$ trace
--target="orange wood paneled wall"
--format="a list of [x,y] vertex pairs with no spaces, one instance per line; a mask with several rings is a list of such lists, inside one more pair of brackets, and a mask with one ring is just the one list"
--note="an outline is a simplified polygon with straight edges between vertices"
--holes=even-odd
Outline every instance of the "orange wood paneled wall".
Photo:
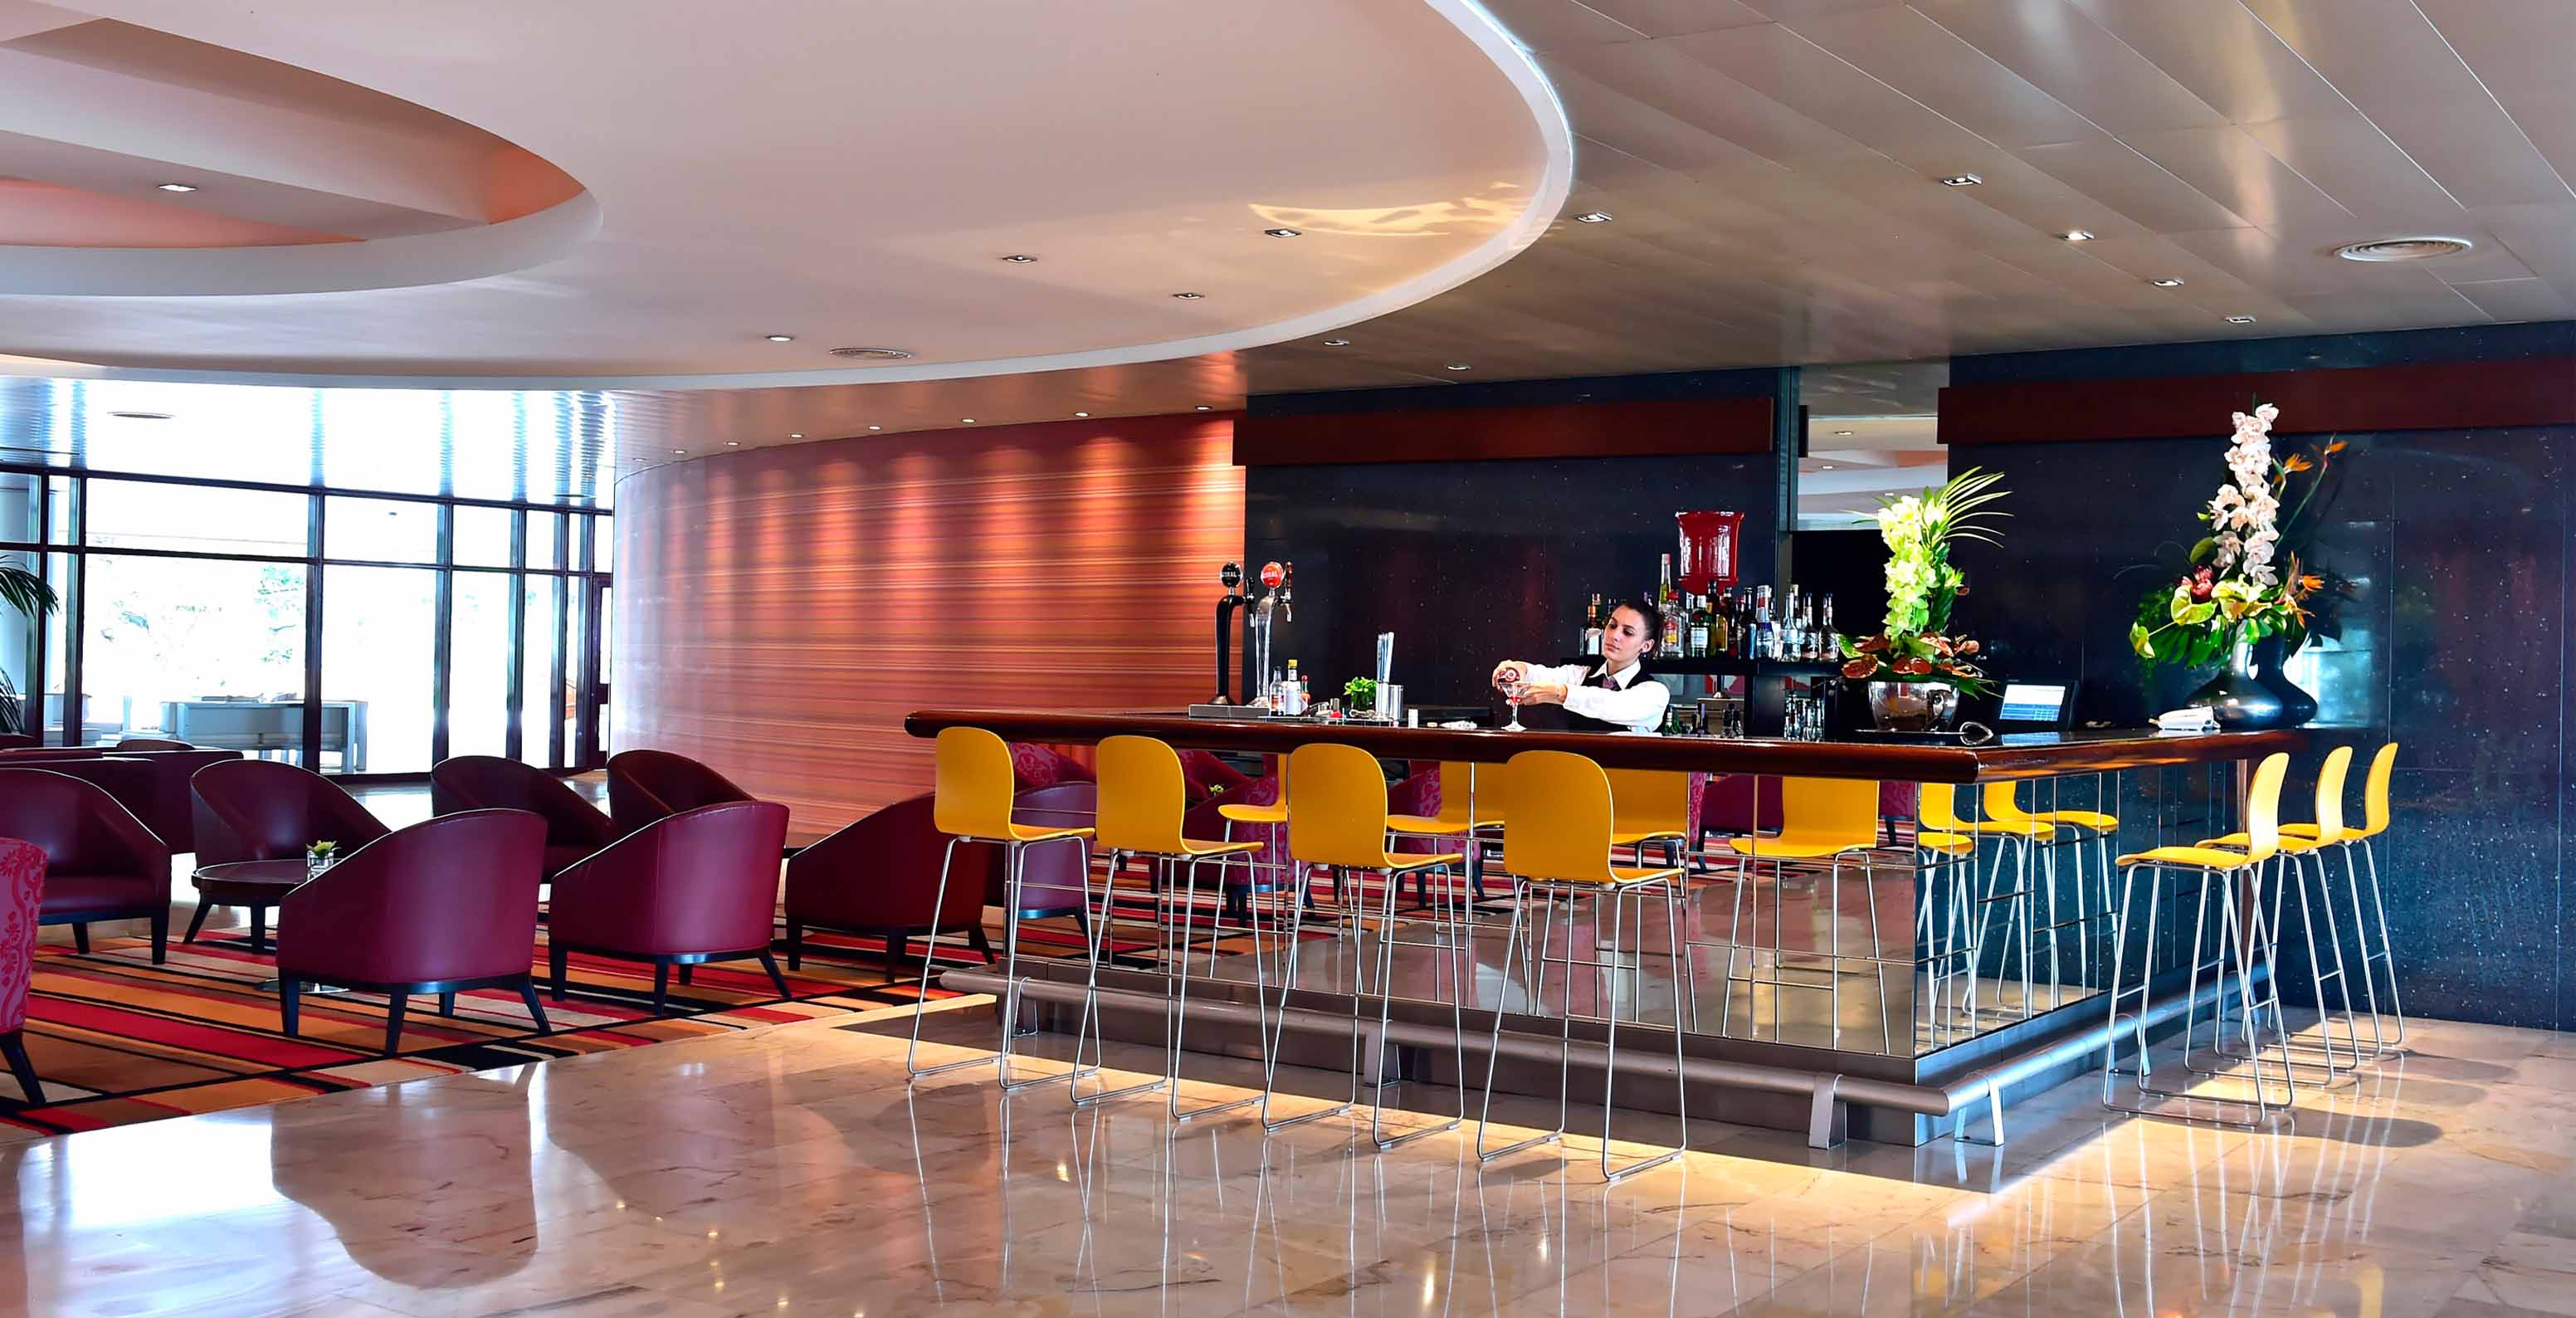
[[619,485],[611,747],[656,747],[703,759],[758,796],[791,806],[796,837],[807,840],[930,786],[930,743],[904,735],[901,717],[920,707],[1172,708],[1210,694],[1217,570],[1243,548],[1243,472],[1231,464],[1232,416],[1218,414],[1056,423],[808,443],[656,467]]

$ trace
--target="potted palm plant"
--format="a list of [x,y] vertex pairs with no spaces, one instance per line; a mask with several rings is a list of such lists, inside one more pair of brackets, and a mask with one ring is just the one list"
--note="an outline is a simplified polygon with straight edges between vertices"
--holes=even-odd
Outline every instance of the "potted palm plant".
[[[0,602],[34,620],[52,612],[58,605],[57,595],[41,577],[12,563],[0,563]],[[0,669],[0,732],[19,733],[26,731],[26,720],[22,712],[22,701],[5,669]]]

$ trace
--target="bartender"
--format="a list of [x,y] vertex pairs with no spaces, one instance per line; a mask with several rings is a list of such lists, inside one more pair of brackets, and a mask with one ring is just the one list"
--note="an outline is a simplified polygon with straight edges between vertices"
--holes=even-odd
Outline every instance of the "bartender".
[[1522,704],[1557,704],[1565,707],[1569,729],[1582,731],[1654,733],[1660,731],[1671,694],[1666,686],[1643,675],[1641,661],[1651,652],[1661,628],[1660,610],[1643,600],[1622,600],[1613,607],[1602,627],[1602,664],[1549,666],[1522,660],[1506,660],[1496,666],[1492,680],[1495,688],[1508,694],[1517,689]]

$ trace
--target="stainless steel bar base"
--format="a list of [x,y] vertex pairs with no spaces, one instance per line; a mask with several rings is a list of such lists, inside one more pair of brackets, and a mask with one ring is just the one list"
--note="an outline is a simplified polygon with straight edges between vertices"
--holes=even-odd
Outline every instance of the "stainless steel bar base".
[[[1692,1111],[1718,1120],[1806,1132],[1813,1147],[1830,1148],[1849,1138],[1911,1146],[1951,1133],[1974,1145],[2002,1142],[2005,1108],[2099,1067],[2110,1036],[2098,1004],[2080,1001],[1978,1039],[1973,1068],[1922,1083],[1853,1072],[1909,1061],[1817,1049],[1769,1048],[1770,1056],[1803,1055],[1808,1065],[1711,1055],[1745,1041],[1695,1033],[1686,1036],[1684,1068]],[[1283,1062],[1298,1064],[1301,1044],[1312,1050],[1316,1064],[1337,1072],[1348,1066],[1350,1009],[1346,995],[1301,992],[1299,1001],[1273,1012]],[[1554,1098],[1558,1079],[1559,1021],[1510,1013],[1505,1017],[1495,1084],[1503,1092]],[[1451,1051],[1452,1034],[1443,1008],[1437,1025],[1394,1017],[1381,1037],[1368,1021],[1364,1043],[1387,1073],[1448,1086],[1455,1078],[1434,1076],[1430,1063]],[[1163,1046],[1165,999],[1148,976],[1131,985],[1102,976],[1095,1030],[1126,1042]],[[1255,1003],[1213,991],[1190,1005],[1200,1052],[1258,1059],[1262,1017]],[[1644,1035],[1619,1070],[1618,1107],[1667,1114],[1672,1094],[1671,1050],[1657,1043],[1664,1030],[1630,1021],[1621,1027]],[[1021,985],[1021,1004],[1054,1014],[1069,1033],[1086,994],[1081,962],[1072,962],[1060,980],[1039,969]],[[1583,1030],[1602,1022],[1579,1019],[1570,1061],[1579,1085],[1599,1086],[1606,1048]],[[2157,996],[2142,1025],[2153,1036],[2178,1028],[2192,999],[2177,986]],[[952,992],[1000,994],[1007,986],[1001,973],[970,967],[947,970],[939,982]],[[1485,1032],[1473,1027],[1484,1013],[1470,1013],[1468,1067],[1482,1069]],[[2196,999],[2204,1009],[2215,1008],[2219,990],[2207,984]]]

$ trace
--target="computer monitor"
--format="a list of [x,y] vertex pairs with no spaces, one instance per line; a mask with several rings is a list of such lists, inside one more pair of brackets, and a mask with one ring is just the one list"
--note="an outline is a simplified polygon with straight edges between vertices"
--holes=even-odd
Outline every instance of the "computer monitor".
[[2003,687],[1996,719],[1999,728],[2039,728],[2057,729],[2071,727],[2074,689],[2071,684],[2010,682]]

